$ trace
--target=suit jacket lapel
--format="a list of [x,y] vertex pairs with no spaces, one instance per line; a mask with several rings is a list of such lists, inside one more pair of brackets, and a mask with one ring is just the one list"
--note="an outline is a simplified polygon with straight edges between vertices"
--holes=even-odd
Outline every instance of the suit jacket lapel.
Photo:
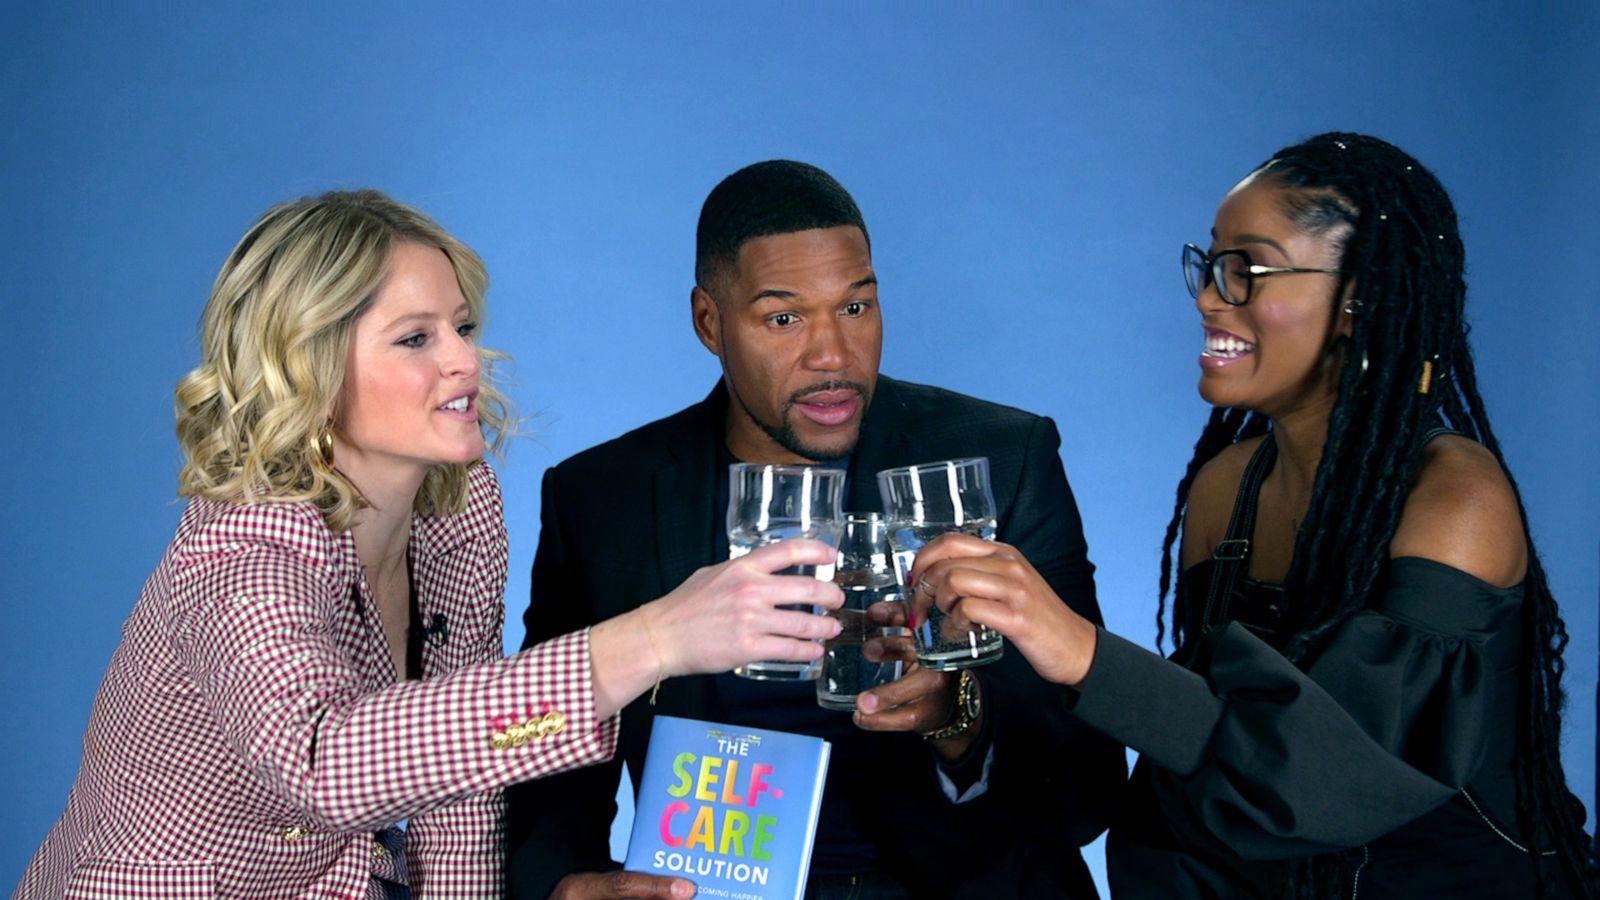
[[709,411],[715,404],[717,391],[695,409],[695,415],[685,417],[677,435],[669,436],[664,443],[673,457],[654,474],[654,516],[661,594],[672,590],[697,569],[714,561],[710,559],[714,528],[722,518],[715,509],[715,441],[720,433]]
[[880,376],[850,463],[849,486],[846,507],[848,511],[865,512],[882,512],[882,504],[876,481],[876,473],[887,468],[922,461],[914,458],[916,449],[905,431],[905,412],[895,382],[889,378]]
[[[714,530],[721,527],[724,512],[714,509],[716,494],[716,440],[720,440],[725,398],[720,380],[707,399],[693,408],[693,414],[683,417],[680,431],[663,442],[673,458],[654,473],[653,497],[660,596],[676,588],[699,568],[720,561],[712,559]],[[667,708],[683,710],[687,716],[703,715],[706,678],[677,678],[662,683],[659,701]]]

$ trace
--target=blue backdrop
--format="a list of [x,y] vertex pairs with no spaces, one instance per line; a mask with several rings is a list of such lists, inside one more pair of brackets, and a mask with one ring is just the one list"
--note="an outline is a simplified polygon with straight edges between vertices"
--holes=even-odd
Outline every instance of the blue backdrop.
[[12,883],[66,799],[90,702],[125,617],[178,520],[170,389],[197,358],[195,324],[212,278],[232,243],[271,202],[337,187],[376,186],[429,211],[483,254],[494,280],[486,341],[515,355],[510,393],[534,420],[501,466],[513,537],[507,648],[518,646],[537,525],[537,478],[564,456],[702,397],[719,370],[689,331],[693,222],[706,191],[728,171],[778,155],[821,164],[854,192],[871,225],[886,322],[884,371],[1048,413],[1060,423],[1110,627],[1150,642],[1159,541],[1176,482],[1207,411],[1195,392],[1200,330],[1176,262],[1182,241],[1204,242],[1216,203],[1237,178],[1279,146],[1328,128],[1372,131],[1407,147],[1438,172],[1458,201],[1468,245],[1474,337],[1489,403],[1571,631],[1567,760],[1575,790],[1593,798],[1600,407],[1595,275],[1600,201],[1600,9],[1590,2],[1052,3],[968,13],[908,3],[790,5],[321,3],[6,3],[1,14],[0,259],[6,415],[1,644],[0,890]]

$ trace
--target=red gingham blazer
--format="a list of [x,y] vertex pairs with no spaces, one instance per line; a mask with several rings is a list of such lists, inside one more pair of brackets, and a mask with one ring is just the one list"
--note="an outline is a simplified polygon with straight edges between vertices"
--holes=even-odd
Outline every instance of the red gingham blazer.
[[[383,896],[377,877],[409,881],[413,897],[497,897],[503,892],[503,785],[605,760],[616,750],[617,718],[596,721],[586,632],[568,634],[501,662],[507,544],[499,487],[487,463],[472,468],[469,508],[462,515],[413,519],[410,554],[421,621],[430,625],[420,680],[399,683],[351,534],[331,532],[312,504],[190,502],[168,550],[128,620],[91,712],[79,774],[65,811],[29,864],[15,897],[117,897],[362,898]],[[397,833],[384,830],[409,818],[401,859]]]

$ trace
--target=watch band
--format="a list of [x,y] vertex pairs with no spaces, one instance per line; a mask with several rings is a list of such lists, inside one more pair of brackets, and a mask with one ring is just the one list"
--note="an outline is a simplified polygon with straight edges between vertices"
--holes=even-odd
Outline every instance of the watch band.
[[921,734],[925,740],[941,740],[961,736],[971,731],[977,723],[981,712],[981,695],[977,679],[969,669],[963,669],[960,673],[957,687],[954,710],[951,719],[944,725],[938,728]]

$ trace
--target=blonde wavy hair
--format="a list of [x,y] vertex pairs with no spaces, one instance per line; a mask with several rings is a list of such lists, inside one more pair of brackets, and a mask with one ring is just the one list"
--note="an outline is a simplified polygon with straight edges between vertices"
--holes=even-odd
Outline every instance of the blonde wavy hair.
[[[215,282],[201,320],[201,364],[178,382],[175,399],[177,435],[185,457],[178,494],[231,502],[312,501],[334,531],[346,530],[365,503],[358,489],[325,458],[317,443],[334,423],[354,321],[368,309],[387,275],[393,247],[403,241],[439,248],[448,257],[473,320],[483,323],[488,277],[479,257],[422,213],[372,189],[331,193],[281,204],[267,211],[234,247]],[[427,473],[414,505],[418,515],[442,515],[462,511],[466,504],[469,464],[437,465]],[[497,452],[513,427],[508,402],[492,385],[491,364],[505,355],[480,348],[479,422],[491,450]]]

